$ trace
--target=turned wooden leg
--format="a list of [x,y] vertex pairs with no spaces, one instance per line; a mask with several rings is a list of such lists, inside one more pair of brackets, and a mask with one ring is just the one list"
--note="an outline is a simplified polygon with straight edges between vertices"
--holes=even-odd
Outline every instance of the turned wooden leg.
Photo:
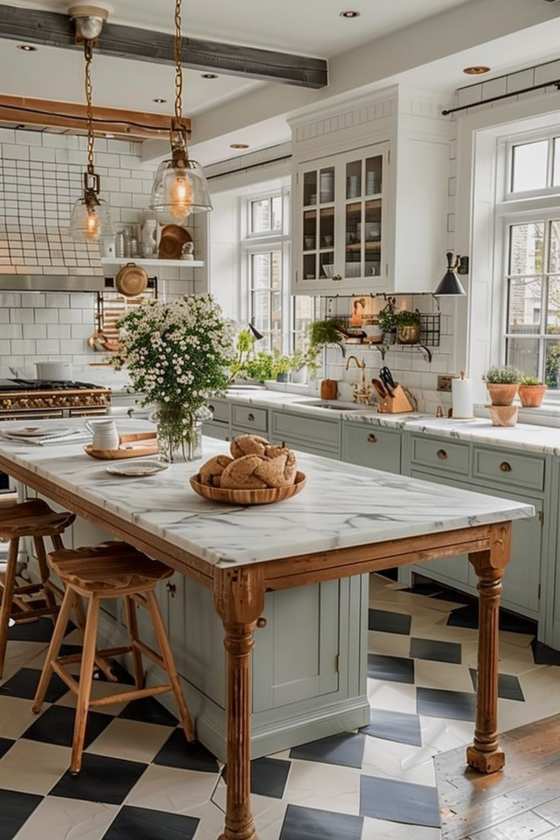
[[41,675],[36,691],[34,702],[32,709],[36,715],[40,712],[52,674],[52,662],[57,658],[65,633],[68,621],[73,605],[74,596],[71,590],[67,589],[64,595],[63,601],[60,608],[48,651],[46,656]]
[[8,555],[6,572],[4,576],[3,585],[2,600],[0,610],[0,679],[3,675],[9,629],[9,622],[11,614],[16,577],[19,546],[19,539],[15,538],[10,541]]
[[509,523],[492,529],[492,540],[490,549],[469,555],[469,559],[479,578],[478,588],[479,594],[479,633],[477,707],[476,725],[473,745],[467,748],[467,763],[474,769],[486,774],[501,770],[505,764],[505,755],[500,749],[498,735],[498,691],[499,669],[499,613],[503,575],[510,558],[511,527]]
[[159,606],[155,593],[151,591],[146,593],[146,598],[158,644],[169,680],[177,705],[180,719],[187,741],[191,742],[195,740],[192,720],[184,697],[170,644],[166,633]]
[[82,757],[93,677],[99,610],[99,599],[93,594],[89,599],[80,672],[79,691],[77,700],[70,773],[76,776],[81,770]]
[[138,631],[137,610],[136,605],[131,596],[125,596],[125,603],[127,623],[129,631],[129,636],[132,647],[132,653],[134,666],[135,684],[137,689],[143,689],[145,685],[145,677],[141,652],[134,646],[134,642],[138,642],[139,638]]
[[262,571],[259,567],[243,567],[222,573],[216,577],[214,587],[215,603],[224,623],[228,681],[227,706],[227,801],[224,832],[219,840],[258,840],[251,808],[251,729],[252,695],[251,660],[256,623],[264,608],[264,589]]

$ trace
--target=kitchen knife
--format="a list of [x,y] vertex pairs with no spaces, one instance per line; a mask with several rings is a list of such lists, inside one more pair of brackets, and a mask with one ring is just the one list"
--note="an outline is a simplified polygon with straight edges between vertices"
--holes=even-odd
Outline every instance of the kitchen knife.
[[378,395],[381,399],[385,399],[388,395],[386,390],[382,383],[379,379],[372,379],[372,383]]

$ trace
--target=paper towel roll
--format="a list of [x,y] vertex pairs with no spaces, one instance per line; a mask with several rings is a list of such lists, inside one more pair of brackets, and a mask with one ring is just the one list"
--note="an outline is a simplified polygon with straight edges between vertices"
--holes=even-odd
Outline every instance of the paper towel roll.
[[463,373],[461,378],[454,378],[452,381],[452,414],[454,419],[468,419],[474,417],[474,405],[472,381],[469,379],[465,379]]

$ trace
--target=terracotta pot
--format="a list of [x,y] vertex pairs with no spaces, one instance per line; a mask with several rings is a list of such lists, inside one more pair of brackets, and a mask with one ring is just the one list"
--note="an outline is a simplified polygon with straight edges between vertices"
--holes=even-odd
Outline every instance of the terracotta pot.
[[499,406],[493,405],[489,407],[492,423],[493,426],[508,427],[513,427],[517,424],[518,416],[518,406]]
[[518,384],[499,384],[487,383],[486,387],[489,393],[492,405],[497,406],[511,406],[512,403],[518,391]]
[[522,385],[519,386],[519,396],[523,407],[532,407],[536,408],[541,406],[546,392],[546,387],[544,384],[534,385]]

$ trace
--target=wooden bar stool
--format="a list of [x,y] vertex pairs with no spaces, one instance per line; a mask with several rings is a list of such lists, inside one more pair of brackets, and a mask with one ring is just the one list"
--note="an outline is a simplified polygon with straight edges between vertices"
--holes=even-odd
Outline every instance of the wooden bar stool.
[[[55,513],[44,500],[37,499],[0,508],[0,540],[9,542],[7,565],[6,570],[0,581],[2,596],[0,611],[0,679],[3,674],[8,636],[10,618],[19,623],[27,622],[43,616],[55,616],[58,611],[56,596],[64,593],[50,581],[44,538],[50,536],[55,550],[63,548],[61,534],[75,520],[75,515],[67,512]],[[17,566],[20,538],[31,537],[34,543],[41,581],[35,584],[18,584],[17,575]],[[39,594],[43,595],[40,602],[35,598]]]
[[[156,584],[172,575],[172,570],[160,563],[152,560],[124,542],[108,542],[95,547],[86,547],[75,550],[64,549],[55,551],[48,556],[51,568],[66,583],[66,591],[37,690],[33,707],[35,714],[40,712],[53,670],[77,697],[71,765],[71,773],[77,775],[81,769],[82,755],[89,708],[127,702],[170,692],[174,694],[181,722],[188,742],[194,740],[193,724],[181,688],[173,656],[154,591]],[[132,652],[135,672],[135,689],[94,700],[90,700],[95,656],[105,658]],[[124,598],[131,645],[96,652],[96,642],[100,601],[104,599]],[[69,616],[76,598],[80,596],[88,600],[88,605],[82,654],[57,658]],[[137,619],[137,604],[146,607],[150,614],[161,655],[139,639]],[[148,657],[167,672],[169,682],[145,688],[142,654]],[[81,661],[79,682],[65,670],[64,665]]]

